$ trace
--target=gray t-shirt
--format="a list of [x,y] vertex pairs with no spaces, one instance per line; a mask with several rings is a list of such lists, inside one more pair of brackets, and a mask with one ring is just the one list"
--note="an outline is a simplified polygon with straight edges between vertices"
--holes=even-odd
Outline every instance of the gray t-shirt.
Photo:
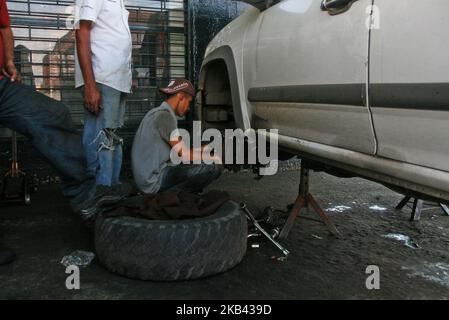
[[141,191],[148,194],[153,194],[157,193],[160,187],[160,175],[163,168],[170,164],[170,155],[171,147],[169,144],[171,134],[177,127],[177,120],[174,112],[170,106],[165,102],[159,107],[151,110],[146,114],[141,123],[134,139],[131,156],[133,173],[136,184]]

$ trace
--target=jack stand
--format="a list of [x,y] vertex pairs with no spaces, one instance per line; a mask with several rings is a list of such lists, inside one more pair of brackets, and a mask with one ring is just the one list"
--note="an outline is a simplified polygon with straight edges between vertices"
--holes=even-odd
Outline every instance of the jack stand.
[[[423,208],[424,206],[424,201],[420,199],[416,198],[414,198],[410,221],[419,221],[421,218],[421,213],[425,210],[433,209],[439,207],[443,210],[445,214],[449,216],[449,207],[441,203],[437,204],[439,205],[434,207],[428,208]],[[405,196],[397,206],[395,209],[397,210],[401,210],[409,203],[412,198],[411,196]]]
[[31,189],[30,180],[24,172],[20,170],[17,153],[17,135],[14,130],[12,133],[12,154],[11,169],[4,175],[2,183],[0,190],[0,202],[20,202],[24,201],[25,205],[30,205],[31,201],[31,194],[30,196]]
[[336,227],[332,221],[321,208],[312,195],[309,191],[309,167],[307,161],[303,160],[301,164],[299,194],[294,204],[290,214],[281,232],[279,237],[282,239],[286,239],[290,231],[293,226],[295,220],[299,215],[302,209],[304,208],[308,209],[309,203],[314,210],[319,216],[326,225],[328,229],[335,237],[339,238],[341,235]]

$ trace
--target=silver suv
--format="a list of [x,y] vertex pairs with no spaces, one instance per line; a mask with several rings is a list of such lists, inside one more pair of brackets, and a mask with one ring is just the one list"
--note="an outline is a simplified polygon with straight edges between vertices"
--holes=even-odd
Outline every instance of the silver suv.
[[205,127],[232,128],[279,129],[279,148],[311,160],[332,172],[345,172],[382,183],[400,192],[449,203],[449,39],[447,35],[449,28],[449,1],[443,0],[246,0],[252,7],[222,30],[211,42],[207,48],[200,76],[198,104],[199,117]]

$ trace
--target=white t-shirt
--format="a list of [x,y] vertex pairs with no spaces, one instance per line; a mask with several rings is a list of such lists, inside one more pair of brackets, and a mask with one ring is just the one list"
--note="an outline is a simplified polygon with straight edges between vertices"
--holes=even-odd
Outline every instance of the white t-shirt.
[[[132,39],[128,21],[129,12],[125,8],[123,0],[76,0],[77,7],[75,17],[75,25],[78,26],[80,20],[88,20],[93,22],[93,26],[90,35],[91,39],[92,65],[96,82],[104,84],[122,92],[129,93],[131,89],[132,81],[131,61],[132,55]],[[75,77],[76,87],[84,86],[84,79],[79,64],[77,54],[75,49]]]

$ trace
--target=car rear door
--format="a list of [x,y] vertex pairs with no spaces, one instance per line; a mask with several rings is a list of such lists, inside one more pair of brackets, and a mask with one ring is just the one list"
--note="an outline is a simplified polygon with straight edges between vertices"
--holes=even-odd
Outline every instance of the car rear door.
[[447,15],[449,4],[448,0],[374,0],[379,19],[378,28],[372,30],[371,40],[370,101],[378,143],[378,155],[383,157],[432,168],[449,171],[449,53],[449,40],[448,36],[449,22]]
[[247,31],[244,55],[245,84],[253,114],[252,126],[278,129],[280,134],[369,154],[375,154],[375,143],[371,119],[366,99],[367,89],[369,29],[366,23],[370,16],[370,6],[373,0],[360,0],[353,3],[349,10],[333,16],[321,9],[322,0],[283,0],[261,13],[257,24],[252,25]]

